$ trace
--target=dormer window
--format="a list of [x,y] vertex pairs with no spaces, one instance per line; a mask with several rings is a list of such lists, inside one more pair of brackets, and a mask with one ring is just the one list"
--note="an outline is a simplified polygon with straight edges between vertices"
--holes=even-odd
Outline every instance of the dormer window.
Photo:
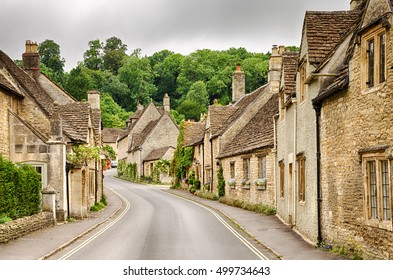
[[362,37],[363,60],[362,67],[362,74],[363,88],[365,89],[374,87],[385,82],[386,80],[386,36],[385,29],[381,27],[378,27],[373,29],[368,32]]

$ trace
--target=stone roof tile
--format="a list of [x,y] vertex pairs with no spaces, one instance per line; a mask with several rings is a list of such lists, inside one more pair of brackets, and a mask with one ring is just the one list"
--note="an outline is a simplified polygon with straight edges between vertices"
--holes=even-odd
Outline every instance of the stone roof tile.
[[183,144],[185,147],[189,146],[193,146],[195,145],[203,142],[205,133],[205,122],[193,122],[189,121],[184,123],[184,140]]

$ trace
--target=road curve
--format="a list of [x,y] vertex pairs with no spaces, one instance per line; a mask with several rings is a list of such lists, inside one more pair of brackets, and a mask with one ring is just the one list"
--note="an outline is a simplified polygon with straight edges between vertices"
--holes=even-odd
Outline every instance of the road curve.
[[192,202],[169,194],[157,188],[116,179],[111,177],[110,172],[105,175],[104,185],[114,191],[123,201],[123,206],[118,216],[109,223],[86,236],[68,248],[51,257],[51,259],[100,260],[230,260],[254,260],[266,258],[257,249],[237,233],[235,229],[231,227],[227,221],[211,210]]

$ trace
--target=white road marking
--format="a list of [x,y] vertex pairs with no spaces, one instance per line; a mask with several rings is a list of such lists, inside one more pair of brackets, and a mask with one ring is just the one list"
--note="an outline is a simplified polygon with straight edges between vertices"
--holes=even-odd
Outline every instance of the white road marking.
[[263,254],[246,239],[240,234],[220,216],[215,212],[211,209],[197,202],[177,195],[166,192],[169,195],[177,197],[184,200],[188,201],[205,209],[211,213],[236,237],[242,242],[244,243],[246,247],[247,247],[262,260],[268,260],[268,258]]
[[58,259],[59,260],[65,260],[67,259],[83,248],[99,236],[106,231],[115,224],[127,213],[130,208],[130,204],[127,199],[126,199],[121,195],[115,191],[111,188],[108,188],[114,193],[125,202],[126,206],[123,212],[114,220],[102,229],[89,238],[69,252]]

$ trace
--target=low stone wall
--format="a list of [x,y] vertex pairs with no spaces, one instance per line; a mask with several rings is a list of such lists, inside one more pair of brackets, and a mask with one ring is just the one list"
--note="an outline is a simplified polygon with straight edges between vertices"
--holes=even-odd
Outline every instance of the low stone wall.
[[46,228],[54,225],[55,221],[51,212],[43,212],[38,214],[26,217],[21,218],[13,221],[8,222],[4,224],[0,224],[0,243],[4,243],[17,238],[21,237],[31,232]]

